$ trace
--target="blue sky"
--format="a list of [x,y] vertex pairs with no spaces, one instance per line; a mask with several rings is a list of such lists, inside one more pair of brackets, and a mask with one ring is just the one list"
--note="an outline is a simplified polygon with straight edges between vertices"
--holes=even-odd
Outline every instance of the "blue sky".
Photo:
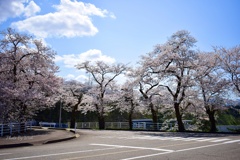
[[0,30],[4,30],[9,26],[20,32],[26,32],[44,40],[44,42],[57,52],[56,63],[60,68],[59,75],[67,79],[75,79],[82,80],[85,78],[84,73],[75,69],[74,65],[85,60],[102,60],[111,63],[117,62],[128,63],[133,66],[139,60],[141,55],[151,51],[156,44],[161,44],[167,41],[167,38],[177,31],[182,29],[187,30],[197,39],[197,48],[204,51],[211,51],[213,46],[217,46],[232,47],[240,44],[240,0],[85,0],[83,1],[77,0],[0,0]]

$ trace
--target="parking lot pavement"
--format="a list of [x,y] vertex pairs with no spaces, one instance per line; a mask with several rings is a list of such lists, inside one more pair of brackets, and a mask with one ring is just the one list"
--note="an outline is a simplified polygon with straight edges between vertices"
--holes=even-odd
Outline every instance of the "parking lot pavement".
[[3,148],[19,147],[26,146],[40,145],[43,144],[58,142],[71,139],[76,138],[76,137],[75,133],[73,133],[64,129],[62,130],[53,129],[43,128],[37,128],[33,129],[24,133],[13,135],[11,136],[7,135],[3,137],[0,137],[0,149]]
[[235,160],[240,158],[240,135],[218,134],[185,133],[141,132],[119,131],[77,130],[81,136],[73,141],[66,141],[59,143],[29,147],[18,148],[17,150],[11,149],[5,149],[0,152],[0,159],[10,160],[31,159],[37,160],[40,159],[47,159],[54,160],[52,159],[71,160],[83,159],[92,160],[127,160],[144,159],[150,160],[169,159],[177,160],[181,159],[196,160],[208,159],[213,160]]

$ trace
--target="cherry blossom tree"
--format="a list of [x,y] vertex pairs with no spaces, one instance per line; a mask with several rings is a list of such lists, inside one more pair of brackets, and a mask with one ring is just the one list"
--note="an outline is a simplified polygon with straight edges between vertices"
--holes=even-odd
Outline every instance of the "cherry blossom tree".
[[219,55],[219,57],[221,61],[221,65],[225,72],[229,75],[229,79],[231,80],[232,84],[235,88],[239,95],[240,93],[240,45],[233,47],[229,49],[227,49],[223,47],[216,47],[215,50]]
[[52,106],[54,103],[53,95],[57,92],[61,81],[55,74],[58,70],[58,68],[55,64],[53,60],[56,53],[48,47],[44,45],[41,41],[34,39],[30,36],[18,33],[10,28],[5,31],[1,32],[0,51],[0,104],[1,108],[4,108],[5,112],[1,112],[2,114],[2,121],[24,121],[31,118],[35,113],[35,112],[48,106]]
[[217,111],[222,110],[223,110],[225,105],[224,103],[223,94],[224,96],[229,85],[228,81],[224,78],[224,73],[219,69],[220,65],[218,56],[219,55],[212,52],[208,52],[204,53],[199,53],[198,56],[198,60],[195,75],[196,85],[199,90],[200,95],[202,103],[202,105],[204,108],[206,113],[207,113],[210,123],[210,130],[211,132],[215,132],[217,131],[216,124],[215,115]]
[[63,88],[62,86],[62,91],[60,96],[61,100],[63,103],[63,109],[69,112],[71,112],[70,128],[74,128],[75,126],[76,121],[77,111],[80,111],[81,107],[85,105],[84,100],[85,98],[86,100],[86,93],[87,93],[89,89],[88,85],[84,84],[74,80],[70,80],[72,81],[64,81]]
[[183,30],[179,31],[172,35],[166,43],[162,45],[156,45],[153,51],[142,57],[142,67],[151,69],[151,74],[157,74],[159,79],[161,77],[161,82],[159,86],[164,88],[168,91],[172,101],[176,116],[178,124],[178,130],[183,131],[185,130],[180,111],[180,106],[183,101],[186,97],[186,92],[193,84],[192,74],[194,67],[194,62],[196,58],[196,52],[192,49],[195,45],[196,41],[194,37],[192,37],[188,31]]
[[122,85],[120,95],[118,101],[118,108],[119,108],[121,112],[125,112],[129,114],[128,115],[129,129],[132,130],[132,119],[134,112],[139,109],[140,104],[139,103],[139,93],[136,89],[136,83],[133,81],[132,81],[129,79]]
[[157,123],[158,121],[157,114],[158,116],[158,105],[155,105],[153,102],[154,98],[159,97],[159,95],[160,97],[158,85],[159,86],[160,79],[150,72],[148,67],[144,67],[135,71],[137,72],[135,73],[139,86],[139,90],[142,96],[141,97],[141,102],[142,105],[146,105],[148,110],[152,111],[151,112],[153,123]]
[[101,61],[97,61],[96,63],[92,64],[88,61],[85,62],[77,65],[76,68],[81,70],[82,69],[84,70],[92,76],[94,84],[93,84],[92,88],[89,93],[90,94],[92,98],[89,98],[91,109],[97,112],[99,124],[99,129],[104,129],[105,127],[105,117],[108,112],[111,111],[112,107],[113,104],[116,98],[115,98],[114,94],[116,90],[115,87],[114,79],[121,74],[127,69],[126,65],[122,64],[108,64]]

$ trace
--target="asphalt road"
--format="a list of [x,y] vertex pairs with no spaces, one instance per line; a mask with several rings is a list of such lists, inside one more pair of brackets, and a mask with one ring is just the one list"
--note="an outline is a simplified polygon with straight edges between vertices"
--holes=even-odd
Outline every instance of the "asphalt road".
[[56,143],[36,146],[16,148],[2,149],[0,151],[0,159],[9,160],[21,160],[30,159],[38,160],[42,159],[72,160],[114,160],[133,160],[137,159],[146,160],[201,160],[236,160],[240,159],[240,135],[218,134],[183,133],[143,132],[117,131],[102,131],[82,130],[78,130],[80,136],[79,138],[63,142]]

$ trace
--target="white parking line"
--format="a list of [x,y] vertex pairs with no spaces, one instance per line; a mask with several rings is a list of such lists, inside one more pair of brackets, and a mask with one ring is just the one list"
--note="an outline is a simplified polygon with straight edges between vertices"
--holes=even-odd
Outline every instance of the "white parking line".
[[174,152],[180,152],[192,150],[198,149],[211,147],[214,146],[223,145],[223,143],[220,143],[216,144],[208,145],[196,147],[184,149],[178,150]]
[[232,140],[227,138],[223,139],[214,138],[206,137],[170,137],[154,136],[137,136],[127,137],[123,137],[119,136],[121,137],[105,136],[101,136],[101,138],[113,138],[126,140],[128,139],[133,140],[131,139],[138,140],[159,140],[164,141],[168,140],[173,141],[192,141],[207,142],[207,141],[210,142],[217,142],[230,141],[228,140],[232,141]]
[[192,141],[196,139],[194,138],[190,138],[178,137],[174,137],[176,138],[172,138],[169,140],[174,140],[174,141],[178,140],[183,141]]
[[224,142],[224,144],[235,143],[236,142],[240,142],[240,140],[234,140],[230,141]]
[[154,148],[142,147],[128,146],[117,145],[103,144],[89,144],[91,145],[104,146],[109,147],[124,148],[139,149],[148,150],[161,151],[168,152],[172,152],[175,150],[170,150],[164,149]]
[[165,153],[161,153],[146,155],[142,156],[134,157],[123,159],[121,160],[131,160],[135,159],[144,158],[156,156],[166,154],[171,153],[173,152],[163,152]]
[[210,141],[213,142],[221,142],[229,140],[232,140],[230,139],[217,139],[219,140]]
[[97,149],[90,150],[76,151],[70,152],[58,153],[52,154],[40,155],[36,156],[22,157],[17,158],[3,159],[6,160],[17,160],[26,159],[30,159],[44,157],[56,156],[63,155],[78,153],[82,153],[91,152],[98,151],[107,150],[116,149],[114,146],[113,148],[109,148]]
[[13,153],[0,153],[0,157],[2,155],[8,155]]
[[196,141],[197,141],[205,139],[206,138],[194,138],[191,140]]
[[223,145],[225,143],[217,143],[219,144],[215,144],[203,146],[190,148],[179,150],[166,152],[154,154],[152,154],[141,156],[134,157],[123,159],[121,160],[132,160],[136,159],[143,158],[151,157],[161,155],[172,153],[179,152],[187,151],[194,150],[202,148],[205,148],[219,145]]
[[216,140],[218,138],[208,138],[201,140],[197,140],[201,142],[206,141]]
[[188,137],[188,138],[183,139],[183,141],[194,141],[196,139],[192,137]]

